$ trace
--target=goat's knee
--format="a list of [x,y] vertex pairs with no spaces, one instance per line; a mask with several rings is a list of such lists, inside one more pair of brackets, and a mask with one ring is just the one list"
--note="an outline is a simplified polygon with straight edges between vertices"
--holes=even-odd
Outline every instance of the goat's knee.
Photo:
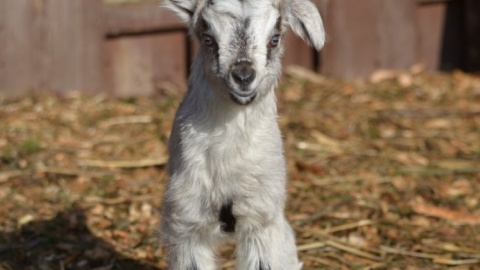
[[265,227],[252,232],[241,233],[238,238],[237,255],[237,270],[297,270],[301,269],[301,265],[298,260],[294,235],[293,231],[283,216],[279,215],[272,223]]

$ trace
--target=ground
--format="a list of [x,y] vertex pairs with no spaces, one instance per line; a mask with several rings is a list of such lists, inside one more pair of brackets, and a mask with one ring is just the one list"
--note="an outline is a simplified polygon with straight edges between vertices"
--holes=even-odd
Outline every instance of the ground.
[[[278,90],[279,121],[284,137],[289,176],[286,214],[296,232],[299,255],[306,269],[480,269],[480,119],[480,77],[457,72],[450,74],[428,74],[418,67],[402,71],[379,71],[366,80],[346,81],[324,77],[298,68],[290,67]],[[167,178],[164,165],[167,158],[166,146],[174,113],[184,88],[167,85],[160,95],[152,98],[116,99],[102,95],[68,94],[63,96],[36,93],[20,97],[0,98],[0,269],[165,269],[165,250],[157,245],[156,235],[164,186]],[[220,248],[222,269],[233,269],[233,246],[229,244]]]

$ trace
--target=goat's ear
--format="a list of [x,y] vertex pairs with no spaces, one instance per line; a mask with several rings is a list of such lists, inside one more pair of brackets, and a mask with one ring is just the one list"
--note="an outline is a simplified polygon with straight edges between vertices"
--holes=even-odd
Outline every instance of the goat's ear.
[[197,0],[164,0],[165,6],[170,9],[174,11],[184,22],[188,23],[192,20],[194,13],[196,5]]
[[325,40],[325,34],[323,25],[321,17],[319,12],[317,8],[313,3],[308,0],[292,0],[288,1],[287,0],[286,13],[287,20],[290,26],[293,31],[310,45],[316,48],[315,49],[319,50],[323,47]]

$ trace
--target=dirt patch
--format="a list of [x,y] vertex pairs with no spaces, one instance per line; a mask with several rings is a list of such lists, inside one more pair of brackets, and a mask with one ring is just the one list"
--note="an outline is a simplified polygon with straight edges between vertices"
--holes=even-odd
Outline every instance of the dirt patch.
[[[431,75],[416,70],[379,72],[366,81],[344,81],[323,77],[298,68],[288,68],[287,74],[278,90],[279,120],[283,133],[289,173],[287,215],[296,231],[300,256],[307,269],[473,269],[480,269],[480,131],[480,78],[461,73]],[[46,94],[34,94],[15,99],[0,98],[0,269],[165,269],[164,252],[157,244],[155,234],[166,176],[164,164],[167,158],[166,147],[174,113],[180,99],[178,95],[164,95],[153,98],[115,99],[100,95],[88,96],[74,94],[62,97]],[[233,269],[232,244],[220,248],[224,269]]]

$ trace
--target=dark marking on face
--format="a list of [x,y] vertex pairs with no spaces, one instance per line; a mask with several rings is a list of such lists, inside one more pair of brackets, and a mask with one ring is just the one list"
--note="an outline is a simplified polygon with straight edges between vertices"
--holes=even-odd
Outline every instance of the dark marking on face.
[[218,73],[220,69],[219,48],[218,44],[215,42],[214,46],[210,48],[209,48],[211,52],[213,55],[215,63],[215,71]]
[[236,30],[236,34],[235,36],[231,41],[231,47],[233,48],[237,48],[237,54],[236,59],[243,59],[248,58],[248,48],[250,40],[248,33],[248,28],[250,24],[250,18],[246,18],[242,24],[239,24]]
[[207,23],[203,17],[204,16],[199,16],[199,17],[194,27],[194,33],[201,43],[201,41],[202,35],[206,32],[208,31],[209,27],[208,23]]
[[[283,17],[279,16],[275,25],[274,30],[274,35],[279,34],[281,33],[282,19],[282,18]],[[267,65],[272,59],[272,54],[275,49],[276,51],[276,47],[274,47],[268,46],[267,51]]]
[[248,17],[244,20],[244,29],[248,29],[250,25],[251,21],[251,19],[252,18]]
[[281,32],[282,21],[282,17],[280,16],[279,16],[275,25],[275,30],[279,32]]
[[256,94],[250,97],[245,101],[240,100],[238,97],[231,93],[229,93],[231,99],[237,104],[242,106],[246,106],[250,104],[255,100],[256,96]]
[[191,266],[186,269],[188,270],[200,270],[196,263],[194,261]]
[[200,16],[199,23],[200,27],[201,25],[201,30],[204,31],[204,32],[209,30],[210,28],[210,27],[209,23],[205,20],[203,16],[201,18]]
[[272,51],[275,49],[273,48],[268,48],[267,51],[267,66],[272,60]]
[[250,26],[251,20],[250,16],[244,19],[243,24],[244,25],[240,25],[237,29],[238,52],[237,53],[236,59],[249,59],[248,54],[250,39],[248,34],[248,30]]
[[259,266],[258,270],[269,270],[271,269],[268,265],[264,265],[261,261],[259,264]]
[[222,205],[219,215],[219,220],[222,224],[221,223],[221,227],[224,232],[231,233],[235,232],[236,218],[233,214],[232,211],[233,203],[230,199],[226,204]]
[[[213,35],[209,35],[209,36],[212,40],[212,44],[209,46],[204,46],[207,48],[205,48],[209,56],[212,58],[215,65],[215,72],[218,72],[220,67],[219,66],[219,47],[217,42],[214,36]],[[204,38],[210,30],[210,24],[202,17],[199,18],[197,33],[198,38],[200,42],[200,43],[204,44]]]

